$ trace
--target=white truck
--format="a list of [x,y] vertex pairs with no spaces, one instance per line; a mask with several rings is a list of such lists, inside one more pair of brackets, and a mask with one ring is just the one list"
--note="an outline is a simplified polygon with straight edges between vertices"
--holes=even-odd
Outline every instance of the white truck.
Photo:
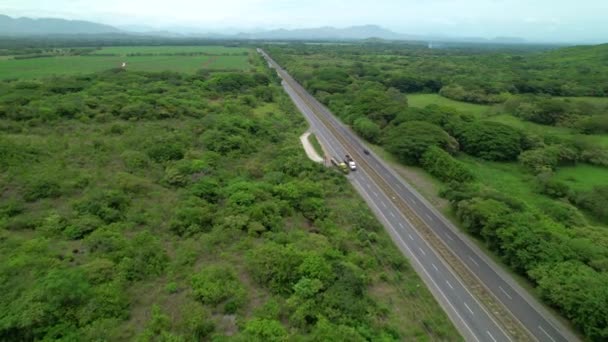
[[344,161],[348,166],[351,171],[356,171],[357,169],[356,163],[355,162],[349,154],[346,154],[345,157]]

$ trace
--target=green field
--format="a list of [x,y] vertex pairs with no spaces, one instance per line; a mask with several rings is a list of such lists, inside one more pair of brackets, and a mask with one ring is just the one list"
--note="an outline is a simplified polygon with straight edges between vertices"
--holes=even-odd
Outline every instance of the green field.
[[189,73],[193,73],[198,70],[205,69],[218,70],[216,69],[244,70],[249,69],[248,55],[240,56],[132,56],[128,57],[114,56],[65,56],[15,60],[0,60],[0,79],[10,79],[19,78],[24,79],[39,78],[57,75],[67,75],[91,73],[118,67],[126,61],[128,70],[141,71],[171,71]]
[[116,46],[114,47],[105,47],[93,53],[96,54],[117,54],[124,55],[134,53],[160,54],[181,53],[193,53],[195,52],[213,54],[246,54],[249,50],[248,48],[217,46]]
[[418,107],[422,108],[428,106],[426,105],[435,104],[443,106],[449,106],[457,109],[465,113],[469,113],[477,116],[481,116],[489,112],[492,107],[485,105],[474,104],[457,101],[452,100],[444,97],[437,94],[408,94],[407,97],[409,106],[414,107]]
[[576,190],[590,190],[595,186],[608,184],[608,168],[604,168],[596,166],[584,164],[571,167],[562,167],[557,171],[555,176],[557,180],[560,180],[566,183],[572,188]]

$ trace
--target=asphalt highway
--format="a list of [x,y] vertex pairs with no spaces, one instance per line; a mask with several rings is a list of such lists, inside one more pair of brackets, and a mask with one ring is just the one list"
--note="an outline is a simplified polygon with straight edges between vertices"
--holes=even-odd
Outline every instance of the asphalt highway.
[[[578,341],[577,337],[552,316],[533,298],[506,273],[488,257],[429,203],[377,156],[372,152],[364,154],[365,145],[358,136],[336,119],[331,113],[292,78],[262,50],[258,50],[283,79],[283,87],[308,121],[321,142],[334,157],[341,160],[345,154],[350,154],[358,164],[358,170],[349,174],[348,178],[384,225],[397,245],[406,256],[465,339],[471,341],[498,341],[533,340],[553,342]],[[501,310],[482,301],[471,288],[455,270],[453,261],[447,261],[444,254],[438,253],[437,244],[430,241],[428,236],[421,232],[419,225],[424,225],[434,233],[434,239],[440,239],[446,249],[464,265],[459,265],[472,274],[497,304]],[[504,324],[501,316],[510,315],[513,321],[525,328],[525,335],[512,333],[512,329]],[[407,213],[415,213],[415,219]]]

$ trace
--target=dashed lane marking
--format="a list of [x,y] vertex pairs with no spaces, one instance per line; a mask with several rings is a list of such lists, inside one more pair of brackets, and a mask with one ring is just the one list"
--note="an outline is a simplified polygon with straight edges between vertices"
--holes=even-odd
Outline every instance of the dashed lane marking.
[[466,302],[463,302],[468,311],[473,315],[474,315],[474,313],[470,307],[468,306]]
[[506,295],[509,299],[513,299],[512,298],[500,285],[499,288],[504,295],[505,293],[505,297]]

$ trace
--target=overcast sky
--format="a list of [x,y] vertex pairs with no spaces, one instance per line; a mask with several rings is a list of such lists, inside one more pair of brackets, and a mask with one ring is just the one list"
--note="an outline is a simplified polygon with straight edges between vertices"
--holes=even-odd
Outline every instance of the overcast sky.
[[179,27],[189,27],[212,31],[231,29],[241,30],[329,26],[344,27],[353,25],[376,24],[400,33],[419,34],[438,34],[456,36],[494,37],[499,36],[522,37],[530,40],[559,41],[608,42],[608,0],[379,0],[372,1],[352,0],[132,0],[0,0],[0,13],[12,16],[49,17],[90,20],[118,26],[131,25],[143,25],[159,29]]

